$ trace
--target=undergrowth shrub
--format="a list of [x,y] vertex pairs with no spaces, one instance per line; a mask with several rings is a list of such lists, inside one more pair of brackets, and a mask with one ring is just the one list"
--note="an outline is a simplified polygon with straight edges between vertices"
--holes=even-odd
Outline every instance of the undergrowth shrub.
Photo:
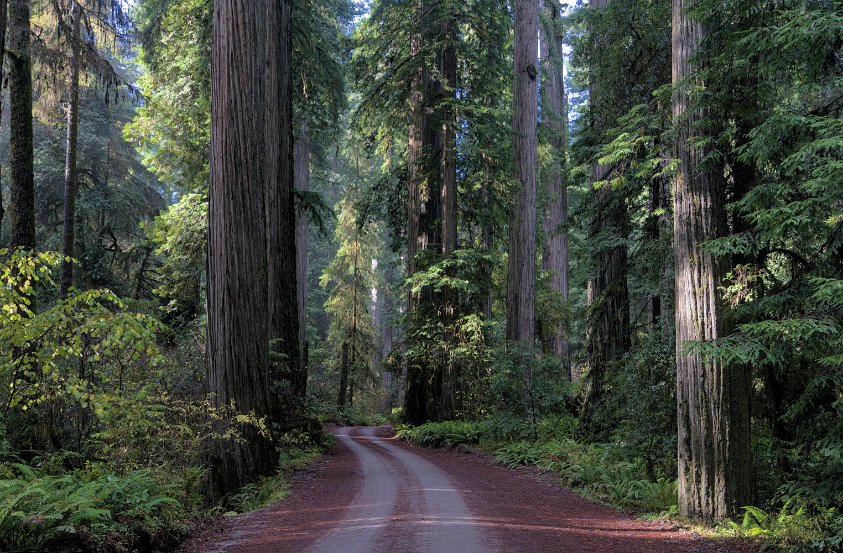
[[184,491],[179,485],[168,482],[168,475],[148,469],[135,470],[121,475],[102,465],[92,465],[87,468],[52,475],[24,464],[16,463],[0,466],[0,543],[0,551],[106,551],[113,550],[146,551],[171,545],[186,532],[188,513],[179,497],[184,497]]
[[606,445],[584,444],[570,438],[545,442],[517,442],[499,448],[495,454],[495,459],[510,468],[521,466],[536,466],[559,474],[565,484],[580,490],[594,498],[620,507],[648,512],[660,512],[669,510],[676,502],[676,482],[662,475],[651,481],[645,477],[644,461],[638,460],[625,460],[615,448]]
[[482,424],[462,421],[445,421],[443,422],[428,423],[415,427],[408,427],[400,429],[397,433],[398,437],[422,446],[441,447],[451,447],[462,444],[478,444],[482,433]]

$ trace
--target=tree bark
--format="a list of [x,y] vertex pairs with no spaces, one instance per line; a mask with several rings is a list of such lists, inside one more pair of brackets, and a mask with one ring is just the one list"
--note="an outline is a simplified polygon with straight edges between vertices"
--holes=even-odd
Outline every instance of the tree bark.
[[[562,229],[567,220],[567,172],[566,160],[567,138],[567,103],[564,89],[563,66],[563,31],[561,26],[559,5],[556,0],[552,0],[549,7],[548,20],[541,43],[544,76],[543,83],[543,124],[547,125],[550,144],[553,150],[554,162],[552,166],[547,189],[549,200],[542,222],[545,240],[542,260],[543,270],[551,274],[551,290],[559,296],[563,302],[568,302],[568,232]],[[568,344],[565,328],[561,326],[547,339],[546,349],[568,367]]]
[[528,350],[533,350],[535,331],[535,286],[537,142],[537,110],[538,6],[538,0],[515,0],[514,73],[513,100],[513,146],[515,173],[519,187],[510,223],[507,298],[506,337],[508,341],[519,342]]
[[704,242],[724,235],[726,231],[725,202],[725,183],[721,164],[709,160],[709,146],[700,146],[699,141],[706,136],[699,123],[709,117],[705,110],[695,106],[688,92],[689,85],[704,85],[695,74],[694,63],[704,37],[704,27],[687,13],[691,0],[673,0],[672,61],[672,77],[674,85],[673,116],[676,129],[676,155],[681,165],[674,178],[674,229],[676,276],[676,332],[679,512],[683,516],[710,522],[732,516],[751,500],[750,394],[751,390],[750,371],[745,367],[731,367],[718,360],[688,354],[687,349],[691,343],[716,340],[727,335],[726,310],[719,288],[724,263],[701,247]]
[[[307,343],[306,324],[306,313],[308,290],[308,265],[309,227],[310,223],[308,214],[299,208],[296,212],[296,255],[298,326],[299,344],[303,351]],[[295,143],[294,150],[294,186],[297,191],[308,191],[310,179],[310,132],[307,115],[303,113],[299,127],[299,136]],[[306,363],[303,363],[301,369],[303,376],[302,398],[306,390],[307,372],[308,368]]]
[[348,343],[343,341],[341,352],[341,367],[337,406],[342,409],[346,403],[346,393],[348,382],[348,375],[349,371],[348,366]]
[[[216,0],[214,7],[214,34],[212,58],[211,180],[209,194],[209,230],[207,298],[208,380],[215,407],[224,415],[250,414],[273,419],[273,404],[269,392],[269,324],[267,306],[267,255],[264,166],[264,120],[256,115],[264,112],[262,75],[265,58],[263,48],[264,4],[253,0]],[[277,463],[272,441],[251,425],[240,425],[243,440],[231,440],[219,443],[211,461],[211,490],[214,497],[223,497],[257,476],[272,473]]]
[[443,96],[441,100],[441,178],[442,252],[447,256],[457,248],[457,201],[456,178],[456,153],[455,149],[456,135],[456,125],[454,104],[456,88],[457,65],[454,22],[450,17],[446,17],[443,23],[442,37],[443,43],[440,54],[440,72],[443,85]]
[[265,2],[266,33],[265,38],[264,114],[265,154],[264,170],[266,213],[266,242],[268,265],[268,284],[269,336],[273,358],[270,364],[274,403],[274,420],[282,424],[288,417],[286,412],[290,406],[280,400],[287,393],[286,386],[297,398],[303,398],[306,385],[306,377],[301,369],[296,260],[296,223],[294,193],[294,172],[293,111],[291,0]]
[[[0,83],[4,77],[3,72],[5,53],[7,18],[7,10],[8,4],[7,0],[0,0]],[[0,185],[0,247],[2,247],[2,225],[5,213],[3,202],[2,187]],[[0,95],[0,123],[2,123],[2,95]],[[2,166],[0,166],[0,182],[2,179]]]
[[81,37],[80,32],[80,5],[73,0],[70,14],[72,31],[69,38],[71,47],[71,54],[68,78],[68,98],[66,110],[66,150],[64,192],[64,208],[62,252],[62,271],[60,289],[62,297],[66,297],[74,281],[74,265],[72,259],[75,255],[75,239],[77,184],[77,154],[79,107],[79,86]]
[[33,158],[32,87],[30,45],[30,0],[10,0],[8,12],[8,45],[9,71],[8,82],[11,106],[9,159],[10,171],[10,194],[9,209],[11,221],[11,249],[35,250],[35,202]]

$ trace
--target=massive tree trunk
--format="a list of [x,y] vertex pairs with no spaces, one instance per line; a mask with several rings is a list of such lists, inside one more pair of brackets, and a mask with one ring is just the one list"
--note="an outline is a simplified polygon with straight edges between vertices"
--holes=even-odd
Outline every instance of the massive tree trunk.
[[[628,262],[626,244],[611,243],[626,239],[629,232],[629,221],[623,191],[612,190],[606,185],[593,192],[591,234],[601,245],[594,250],[596,273],[590,281],[588,298],[590,309],[587,340],[589,357],[588,394],[582,418],[594,433],[604,431],[593,423],[593,416],[599,408],[607,372],[631,346],[628,284],[627,279]],[[612,124],[613,109],[601,93],[602,84],[592,75],[589,84],[589,99],[595,136],[600,137],[607,127]],[[594,162],[591,168],[591,182],[603,181],[610,177],[610,167]],[[610,0],[590,0],[590,7],[597,9],[605,8]],[[595,50],[600,50],[600,36],[595,36]]]
[[[306,313],[308,290],[308,277],[309,219],[308,214],[300,208],[296,212],[296,257],[298,325],[299,344],[303,353],[309,346],[306,333]],[[295,190],[308,192],[310,179],[310,132],[307,115],[303,113],[299,127],[299,136],[295,143],[294,160],[295,173],[294,178]],[[308,368],[304,362],[301,367],[304,388],[300,391],[306,392],[307,372]]]
[[80,45],[80,22],[81,16],[79,4],[73,0],[70,14],[72,31],[69,37],[71,49],[68,80],[68,97],[66,111],[66,150],[64,192],[64,206],[62,256],[61,295],[65,298],[74,280],[74,267],[71,259],[75,254],[75,238],[77,183],[77,155],[79,104]]
[[506,337],[508,341],[519,342],[528,349],[533,349],[535,330],[535,291],[537,140],[537,110],[538,0],[515,0],[514,75],[513,100],[513,146],[515,173],[519,186],[510,223],[507,298]]
[[[562,228],[567,220],[567,188],[566,159],[567,137],[567,106],[564,88],[563,69],[563,32],[560,19],[559,5],[556,0],[551,0],[548,12],[548,23],[543,30],[542,53],[544,79],[542,84],[543,114],[543,124],[547,126],[549,139],[554,158],[547,187],[548,203],[542,222],[545,241],[542,261],[543,269],[551,274],[551,290],[567,303],[568,297],[568,233]],[[568,344],[565,328],[561,326],[546,338],[545,349],[560,359],[567,368],[568,364]]]
[[[443,164],[441,102],[444,87],[437,77],[438,70],[422,61],[415,77],[411,94],[410,147],[408,162],[410,166],[409,185],[408,235],[409,275],[428,267],[435,253],[441,253],[443,245],[442,164]],[[438,417],[442,393],[442,363],[434,359],[427,359],[422,356],[415,356],[409,362],[404,414],[410,423],[419,424]],[[440,33],[431,23],[440,19],[439,3],[422,1],[419,8],[426,22],[419,35],[414,36],[411,52],[422,53],[422,44],[430,44],[436,41]],[[439,298],[429,286],[419,293],[410,295],[408,309],[412,311],[433,306]],[[423,265],[419,265],[418,253],[426,250],[432,253],[424,256]]]
[[266,71],[263,81],[265,110],[265,163],[264,168],[266,215],[266,241],[268,268],[269,339],[271,343],[272,359],[270,365],[275,422],[284,423],[290,405],[280,400],[288,388],[296,397],[303,398],[306,386],[306,376],[301,369],[296,262],[296,225],[294,191],[294,168],[292,59],[291,0],[266,1],[265,67]]
[[687,12],[691,3],[687,0],[673,0],[672,71],[674,87],[673,115],[676,128],[676,156],[681,162],[674,179],[674,218],[676,307],[676,333],[679,509],[682,516],[711,522],[733,515],[751,500],[750,395],[750,372],[747,367],[728,366],[721,361],[688,354],[687,349],[692,343],[715,340],[726,335],[726,309],[719,290],[724,263],[701,247],[704,242],[722,236],[726,231],[725,205],[725,183],[721,164],[710,161],[708,146],[699,146],[705,132],[700,129],[700,124],[707,116],[706,111],[693,105],[688,91],[691,86],[703,84],[694,75],[694,61],[704,37],[704,29]]
[[30,0],[10,0],[8,12],[8,53],[9,69],[8,83],[11,106],[9,159],[10,171],[10,199],[9,208],[11,219],[11,249],[35,250],[35,202],[33,162],[32,86],[30,47]]
[[[273,407],[269,392],[269,321],[267,315],[267,253],[264,173],[264,119],[255,116],[264,112],[262,76],[265,56],[262,46],[264,12],[262,3],[251,0],[216,0],[214,8],[214,33],[212,63],[211,179],[209,194],[209,227],[207,295],[208,379],[216,408],[228,415],[253,413],[257,417],[273,417]],[[278,462],[271,439],[251,425],[241,425],[240,430],[244,439],[226,441],[218,445],[211,463],[212,494],[223,497],[255,477],[271,473]]]

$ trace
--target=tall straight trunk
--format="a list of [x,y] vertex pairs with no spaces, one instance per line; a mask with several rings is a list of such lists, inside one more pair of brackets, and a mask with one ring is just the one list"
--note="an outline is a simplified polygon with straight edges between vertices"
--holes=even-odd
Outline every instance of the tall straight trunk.
[[[303,351],[307,344],[306,325],[306,313],[308,290],[308,264],[309,230],[310,221],[307,213],[299,208],[296,212],[296,254],[298,326],[299,344]],[[310,152],[311,146],[309,126],[306,113],[304,114],[299,125],[299,135],[294,147],[294,186],[296,191],[308,191],[310,179]],[[305,386],[307,375],[307,365],[303,364],[302,369]]]
[[[4,76],[3,72],[5,52],[7,17],[7,12],[8,0],[0,0],[0,82],[3,82]],[[2,245],[2,225],[5,212],[3,203],[2,186],[0,186],[0,248]],[[2,123],[2,96],[0,93],[0,123]],[[2,180],[2,166],[0,166],[0,180]]]
[[71,24],[72,32],[69,38],[71,45],[71,54],[68,79],[68,98],[66,110],[66,150],[64,192],[64,213],[63,226],[61,292],[62,297],[66,297],[74,280],[74,269],[72,259],[75,254],[75,238],[77,183],[77,155],[79,104],[80,45],[80,8],[78,3],[73,0],[71,10]]
[[676,129],[675,153],[681,164],[674,178],[674,217],[676,312],[676,333],[679,511],[682,516],[710,522],[732,516],[751,500],[751,437],[750,420],[751,374],[747,367],[727,365],[721,361],[688,354],[687,349],[691,343],[716,340],[727,335],[726,308],[719,289],[724,263],[703,248],[702,243],[726,234],[725,199],[725,183],[721,166],[709,159],[709,146],[699,146],[707,131],[700,130],[700,122],[708,118],[706,111],[693,105],[688,90],[691,85],[703,85],[695,74],[694,64],[704,37],[703,26],[688,14],[690,0],[672,0],[672,77],[674,85],[673,116]]
[[294,170],[292,50],[291,0],[266,1],[265,68],[263,83],[265,109],[264,114],[265,153],[264,172],[266,212],[266,244],[268,264],[268,282],[269,338],[273,355],[270,363],[272,392],[274,397],[274,421],[282,423],[289,418],[286,412],[290,406],[281,403],[285,381],[297,397],[302,398],[306,387],[306,376],[301,369],[296,260],[296,223],[294,193]]
[[[647,240],[654,242],[660,239],[660,217],[659,212],[662,208],[664,203],[663,184],[664,179],[660,177],[651,180],[650,185],[648,211],[648,215],[645,225],[645,236]],[[662,314],[662,298],[660,294],[656,293],[647,298],[647,304],[649,324],[654,331],[659,327]]]
[[33,158],[32,89],[32,71],[30,49],[30,0],[9,0],[8,19],[8,53],[9,68],[8,83],[11,106],[9,159],[10,171],[10,197],[9,208],[11,220],[11,249],[35,250],[35,202]]
[[[265,14],[261,3],[250,0],[216,0],[214,7],[214,35],[212,57],[211,180],[209,194],[209,231],[207,301],[208,379],[216,408],[229,415],[254,413],[257,417],[273,417],[273,407],[269,392],[269,324],[267,308],[267,257],[264,174],[264,120],[254,115],[264,113],[262,71],[266,54],[261,47]],[[272,473],[277,463],[272,441],[251,425],[242,425],[240,430],[244,439],[227,441],[218,445],[211,461],[211,489],[214,496],[225,496],[257,476]]]
[[444,86],[441,110],[441,152],[442,252],[447,255],[453,252],[457,246],[457,207],[456,172],[456,130],[455,110],[453,104],[455,100],[457,63],[456,54],[454,21],[450,18],[446,18],[443,24],[442,37],[443,43],[440,54],[440,73]]
[[[442,178],[441,117],[436,103],[442,96],[442,83],[436,77],[436,68],[420,63],[412,85],[408,163],[409,168],[408,243],[408,274],[412,276],[417,270],[427,268],[418,266],[417,253],[426,250],[442,252]],[[435,417],[441,395],[441,363],[418,356],[409,362],[405,402],[405,416],[412,424],[421,424]],[[434,42],[440,34],[427,23],[412,39],[411,52],[415,55],[422,53],[422,44]],[[417,294],[409,294],[408,309],[412,311],[434,303],[437,297],[431,287],[427,287]],[[439,3],[422,0],[419,4],[419,13],[424,15],[425,21],[439,21]]]
[[[542,93],[543,105],[543,123],[547,125],[550,144],[553,150],[554,162],[552,166],[547,189],[549,200],[542,222],[545,241],[541,268],[551,274],[551,289],[565,303],[568,299],[568,232],[562,229],[567,220],[567,177],[566,170],[567,128],[567,103],[564,89],[563,68],[563,34],[558,3],[553,0],[549,9],[548,20],[541,43],[544,76]],[[546,350],[560,359],[568,367],[568,344],[565,327],[559,326],[546,340]]]
[[[602,431],[591,423],[601,400],[607,371],[618,362],[631,345],[628,285],[627,280],[628,261],[626,244],[600,246],[594,252],[596,273],[590,281],[588,299],[590,306],[588,337],[588,393],[583,414],[584,422],[594,431]],[[621,191],[616,191],[605,186],[593,192],[592,207],[591,236],[605,238],[607,234],[623,239],[627,237],[629,226],[626,203]],[[592,123],[595,127],[595,135],[600,136],[612,122],[612,109],[601,94],[602,84],[593,75],[589,82],[589,101],[592,111]],[[605,180],[609,175],[610,167],[594,162],[591,167],[590,176],[592,182]],[[606,8],[610,0],[590,0],[590,7],[597,9]],[[595,49],[600,50],[600,37],[595,37]]]
[[341,349],[341,358],[340,377],[337,406],[342,409],[346,403],[346,394],[348,383],[348,377],[349,371],[348,362],[349,364],[348,355],[348,342],[343,342]]
[[536,217],[537,141],[537,112],[538,0],[515,0],[514,75],[513,98],[513,146],[515,173],[519,187],[510,223],[507,297],[506,336],[507,341],[519,342],[530,351],[533,347],[535,332],[535,293]]

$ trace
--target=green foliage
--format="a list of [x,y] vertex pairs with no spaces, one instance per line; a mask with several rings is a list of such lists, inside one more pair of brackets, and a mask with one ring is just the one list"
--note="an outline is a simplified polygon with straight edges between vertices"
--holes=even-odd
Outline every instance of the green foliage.
[[[843,543],[843,520],[837,508],[829,508],[815,514],[810,513],[806,506],[786,502],[777,513],[770,513],[756,507],[743,507],[744,513],[740,521],[725,521],[719,529],[726,534],[765,540],[767,546],[783,546],[794,552],[811,551],[824,552],[837,550]],[[836,532],[829,533],[829,527],[836,527]]]
[[264,478],[244,486],[229,500],[229,506],[236,512],[241,513],[253,511],[282,500],[289,494],[290,486],[290,477],[293,472],[304,467],[321,454],[321,450],[313,447],[302,449],[295,447],[285,448],[281,455],[279,463],[279,470],[276,475]]
[[181,197],[178,202],[170,206],[145,227],[148,238],[155,246],[154,252],[161,260],[160,264],[161,284],[153,291],[160,297],[167,302],[164,308],[173,315],[185,317],[190,320],[199,315],[202,292],[202,284],[205,267],[205,257],[207,245],[208,207],[207,198],[200,194],[190,193]]
[[415,443],[421,446],[438,447],[451,447],[464,444],[478,444],[481,436],[483,427],[481,423],[474,423],[462,421],[444,421],[427,423],[416,427],[410,427],[399,430],[396,435],[402,439]]
[[0,548],[17,551],[72,550],[108,551],[117,548],[137,549],[169,546],[185,533],[188,513],[178,498],[184,496],[176,485],[166,482],[168,475],[148,469],[135,470],[122,474],[115,473],[104,465],[95,465],[79,470],[53,474],[21,464],[0,465],[0,497],[5,498],[0,505]]
[[589,496],[622,508],[658,513],[669,510],[676,502],[676,482],[662,475],[652,481],[645,476],[644,463],[639,459],[631,460],[620,453],[618,448],[608,445],[585,444],[569,438],[542,442],[516,442],[499,448],[495,454],[496,460],[511,468],[522,466],[536,466],[559,474],[565,484],[574,487]]

